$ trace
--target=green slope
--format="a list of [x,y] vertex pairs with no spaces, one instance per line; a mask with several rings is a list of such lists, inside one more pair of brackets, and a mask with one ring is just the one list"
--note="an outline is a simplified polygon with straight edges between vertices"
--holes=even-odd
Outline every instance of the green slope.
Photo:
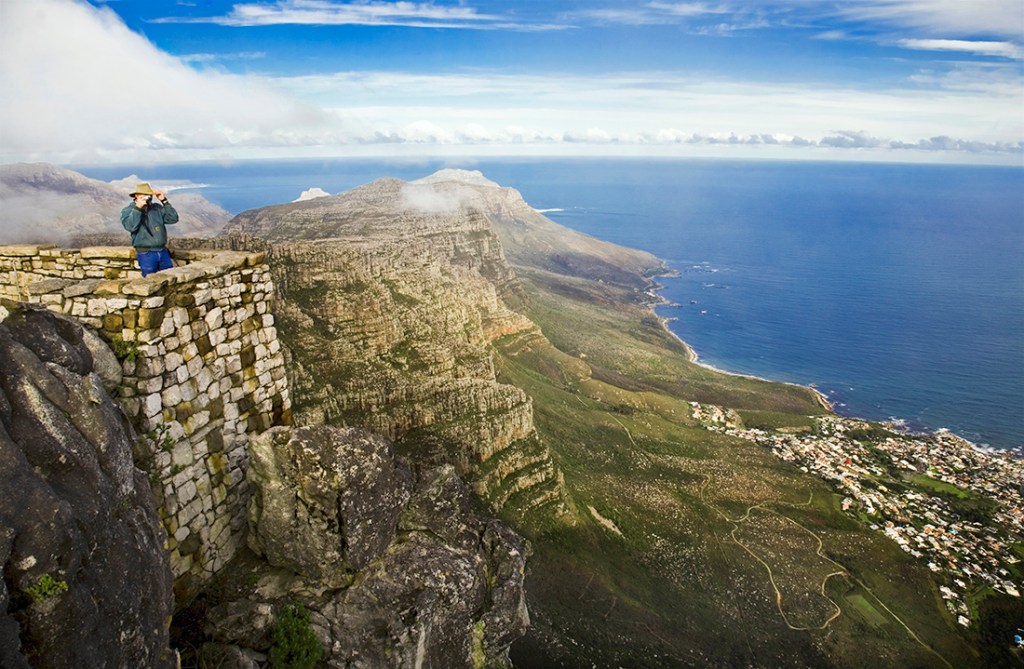
[[829,486],[749,442],[707,429],[691,416],[689,400],[735,408],[747,421],[799,429],[824,410],[809,390],[718,373],[690,362],[684,345],[672,338],[629,289],[517,266],[531,300],[527,312],[548,337],[509,337],[497,342],[499,379],[523,388],[533,398],[536,429],[552,451],[575,503],[575,524],[556,523],[540,513],[513,520],[535,543],[527,583],[533,624],[527,638],[513,646],[513,658],[520,669],[559,667],[976,667],[977,655],[944,607],[928,570],[883,536],[845,515]]

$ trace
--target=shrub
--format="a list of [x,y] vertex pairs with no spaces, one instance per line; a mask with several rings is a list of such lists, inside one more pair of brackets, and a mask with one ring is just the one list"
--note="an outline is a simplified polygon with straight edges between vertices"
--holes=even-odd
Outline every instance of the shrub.
[[309,613],[302,604],[293,604],[285,607],[279,616],[272,633],[272,646],[269,654],[270,668],[275,669],[313,669],[322,655],[322,647],[311,627]]
[[114,337],[111,343],[115,355],[118,359],[123,361],[134,362],[139,354],[138,341],[126,341],[119,337]]
[[68,584],[63,580],[58,580],[48,573],[42,576],[34,585],[28,587],[26,591],[33,601],[33,602],[38,603],[59,595],[68,590]]

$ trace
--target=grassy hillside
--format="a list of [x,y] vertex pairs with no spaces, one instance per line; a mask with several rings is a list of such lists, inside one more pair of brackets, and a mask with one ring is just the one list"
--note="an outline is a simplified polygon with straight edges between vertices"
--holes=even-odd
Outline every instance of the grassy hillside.
[[695,417],[690,401],[736,409],[729,417],[778,428],[807,429],[811,416],[825,411],[808,389],[717,373],[690,362],[685,346],[670,336],[630,288],[518,266],[530,299],[528,314],[547,336],[512,335],[497,342],[499,379],[522,388],[533,398],[537,431],[551,450],[575,504],[575,525],[552,522],[539,515],[514,521],[535,543],[527,581],[533,625],[526,639],[513,646],[513,658],[520,669],[559,667],[976,667],[976,654],[943,605],[929,571],[886,538],[843,513],[831,487],[751,443],[713,431]]

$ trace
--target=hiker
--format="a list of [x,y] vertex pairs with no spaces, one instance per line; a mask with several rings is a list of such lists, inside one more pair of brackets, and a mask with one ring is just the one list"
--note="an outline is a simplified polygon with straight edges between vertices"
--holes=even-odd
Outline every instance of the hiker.
[[[137,261],[143,276],[174,267],[166,246],[167,235],[165,226],[178,223],[179,215],[161,191],[152,189],[148,183],[140,183],[130,195],[135,201],[121,211],[121,221],[123,226],[131,235],[132,244],[136,251]],[[159,204],[152,201],[153,195],[157,197]]]

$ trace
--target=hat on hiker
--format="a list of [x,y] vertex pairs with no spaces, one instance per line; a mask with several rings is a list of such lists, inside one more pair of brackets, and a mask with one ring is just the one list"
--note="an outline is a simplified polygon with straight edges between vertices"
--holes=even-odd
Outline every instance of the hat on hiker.
[[156,195],[148,183],[139,183],[136,187],[134,191],[129,195],[133,197],[138,194],[151,195],[149,196]]

